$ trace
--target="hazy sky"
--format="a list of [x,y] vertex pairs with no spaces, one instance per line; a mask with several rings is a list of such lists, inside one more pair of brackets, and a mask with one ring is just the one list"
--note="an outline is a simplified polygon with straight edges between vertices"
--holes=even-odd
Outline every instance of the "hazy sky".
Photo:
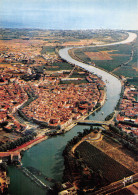
[[138,0],[0,0],[0,27],[27,28],[33,28],[56,29],[97,29],[101,28],[122,29],[138,29]]

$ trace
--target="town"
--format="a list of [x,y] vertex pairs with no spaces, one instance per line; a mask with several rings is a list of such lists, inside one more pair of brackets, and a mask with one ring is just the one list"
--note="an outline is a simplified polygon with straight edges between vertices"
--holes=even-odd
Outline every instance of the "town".
[[[10,164],[21,165],[22,152],[52,136],[63,134],[70,130],[77,125],[79,121],[83,120],[103,107],[107,100],[107,88],[108,82],[103,80],[102,76],[98,76],[98,75],[74,64],[68,62],[60,57],[59,50],[66,46],[85,46],[97,44],[106,43],[108,38],[109,43],[118,41],[118,37],[122,40],[126,37],[126,33],[107,31],[106,37],[103,32],[99,31],[99,36],[96,37],[95,32],[92,31],[93,39],[91,39],[90,32],[86,31],[83,39],[80,39],[82,32],[77,32],[79,37],[73,32],[64,31],[64,40],[59,36],[59,32],[51,32],[52,41],[47,31],[38,31],[36,37],[36,31],[34,37],[28,37],[21,36],[20,39],[13,40],[15,39],[0,40],[0,46],[1,50],[0,55],[0,136],[0,159],[1,171],[0,180],[1,184],[0,188],[2,193],[7,190],[9,183],[9,178],[4,168],[5,164]],[[130,138],[134,145],[137,145],[138,139],[138,108],[137,96],[138,92],[137,87],[128,82],[121,74],[119,78],[122,84],[122,88],[121,97],[115,109],[115,113],[108,116],[107,118],[111,118],[108,123],[108,127],[104,129],[110,129],[110,124],[116,126],[122,134]],[[89,65],[93,67],[96,63],[90,62]],[[104,51],[105,59],[108,54]],[[73,42],[70,35],[74,35]],[[96,135],[92,133],[92,139]],[[69,183],[70,188],[74,187]],[[21,170],[26,170],[23,166]],[[101,116],[104,114],[102,111]],[[118,162],[122,164],[122,161]]]

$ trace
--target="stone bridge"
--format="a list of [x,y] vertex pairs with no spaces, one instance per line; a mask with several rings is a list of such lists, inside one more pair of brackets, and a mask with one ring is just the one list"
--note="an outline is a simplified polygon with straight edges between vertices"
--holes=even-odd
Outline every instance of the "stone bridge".
[[111,121],[102,121],[88,120],[81,120],[77,122],[79,126],[80,125],[95,125],[99,126],[104,125],[108,125],[112,123]]

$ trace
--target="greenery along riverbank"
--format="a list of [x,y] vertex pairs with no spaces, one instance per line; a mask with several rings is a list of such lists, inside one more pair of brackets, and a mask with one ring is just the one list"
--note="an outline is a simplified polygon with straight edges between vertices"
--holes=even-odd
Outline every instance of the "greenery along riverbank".
[[129,56],[131,52],[131,45],[128,46],[124,45],[114,45],[116,46],[111,46],[99,47],[95,48],[91,47],[80,49],[76,49],[74,52],[75,55],[82,59],[87,63],[89,63],[93,62],[98,66],[107,70],[108,71],[112,71],[124,62],[128,61],[129,60]]
[[98,47],[94,48],[95,47],[89,47],[73,49],[70,53],[73,57],[74,59],[74,56],[79,60],[91,65],[91,64],[106,70],[110,72],[112,72],[118,76],[122,75],[128,77],[134,77],[138,76],[137,71],[137,60],[138,56],[137,52],[138,38],[132,43],[128,44],[124,44],[107,46]]
[[78,178],[78,182],[77,184],[80,189],[87,185],[87,187],[91,185],[91,188],[93,188],[97,183],[100,179],[100,178],[99,174],[92,170],[88,168],[84,161],[80,159],[80,157],[79,152],[76,151],[73,156],[71,150],[83,137],[87,135],[93,131],[93,127],[89,128],[91,129],[84,129],[83,133],[79,132],[78,135],[79,136],[76,136],[71,140],[68,142],[63,152],[65,168],[64,170],[63,179],[64,182],[70,181],[71,183],[76,182],[76,177]]
[[[82,127],[75,127],[75,131],[74,129],[70,132],[64,135],[64,140],[62,136],[57,136],[53,138],[47,140],[47,141],[40,144],[35,147],[33,147],[25,153],[23,158],[22,161],[25,165],[34,166],[39,169],[41,168],[42,171],[46,172],[46,175],[52,175],[54,179],[58,179],[59,182],[60,180],[62,175],[63,159],[61,156],[62,151],[65,146],[67,141],[71,139],[75,134],[76,136],[76,131],[80,131]],[[25,176],[25,179],[20,173],[18,179],[14,177],[12,177],[14,174],[17,175],[17,171],[12,169],[10,174],[12,182],[11,190],[11,194],[20,194],[20,191],[22,191],[22,194],[34,194],[34,190],[36,186],[32,186],[31,180],[30,183]],[[119,86],[116,81],[114,84],[118,87],[114,89],[113,94],[114,98],[112,102],[110,102],[110,99],[112,99],[112,96],[108,96],[108,100],[107,101],[109,106],[105,106],[107,105],[106,103],[103,108],[104,112],[103,116],[101,112],[103,111],[99,112],[99,116],[92,118],[97,119],[97,118],[100,120],[104,119],[107,113],[107,116],[110,112],[111,113],[118,99],[119,94],[118,91]],[[114,85],[109,85],[107,89],[108,93],[108,95],[113,93],[109,92],[113,90],[112,89]],[[45,191],[44,193],[39,189],[35,190],[36,194],[45,194]],[[20,185],[21,183],[25,183],[26,189],[25,187]],[[35,159],[36,155],[37,153],[37,159],[36,157]],[[107,74],[106,79],[108,76]],[[108,78],[112,78],[112,75],[111,77]],[[105,112],[106,109],[106,114]],[[49,151],[50,148],[50,153]],[[16,190],[15,188],[16,185]]]
[[[82,133],[79,132],[78,135],[68,142],[63,152],[65,168],[63,178],[64,182],[70,181],[72,183],[76,186],[77,186],[78,190],[79,193],[85,191],[93,191],[99,188],[115,181],[119,180],[123,178],[123,176],[128,176],[134,174],[131,170],[122,165],[124,164],[117,161],[113,159],[116,157],[116,153],[114,153],[114,149],[119,147],[120,149],[120,143],[116,141],[113,140],[115,139],[108,138],[108,136],[104,134],[103,141],[99,138],[99,142],[96,142],[96,138],[100,132],[98,133],[99,129],[94,129],[91,125],[90,129],[84,129],[84,132]],[[105,153],[103,148],[105,144],[105,151],[109,151],[109,144],[111,148],[110,154]],[[107,150],[107,145],[108,143],[108,150]],[[113,157],[111,154],[114,154]],[[93,140],[92,142],[91,144],[91,140]],[[97,147],[100,146],[101,148]],[[118,170],[118,172],[115,171]],[[105,129],[103,132],[104,133]],[[95,145],[98,144],[97,146]]]
[[14,149],[18,147],[19,146],[23,145],[25,143],[29,142],[29,141],[34,139],[36,137],[36,133],[35,132],[29,135],[25,136],[24,136],[20,138],[19,138],[16,140],[11,142],[7,142],[7,143],[0,146],[0,152],[5,152],[5,151]]

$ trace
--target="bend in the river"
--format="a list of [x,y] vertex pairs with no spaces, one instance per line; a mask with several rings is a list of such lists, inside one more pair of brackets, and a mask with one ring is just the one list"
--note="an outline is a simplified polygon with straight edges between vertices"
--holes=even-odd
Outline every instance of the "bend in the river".
[[[106,107],[106,104],[112,104],[113,109],[116,106],[117,100],[119,97],[121,90],[121,83],[119,79],[107,72],[98,68],[89,65],[78,61],[74,59],[70,56],[68,52],[70,49],[77,48],[83,48],[82,46],[80,47],[70,47],[59,50],[59,53],[60,57],[68,62],[83,68],[86,70],[87,70],[92,73],[94,73],[101,77],[102,77],[102,79],[106,84],[107,90],[107,94],[108,100],[105,105],[104,107]],[[134,41],[137,37],[138,36],[134,33],[128,32],[128,38],[125,40],[118,42],[101,45],[91,46],[87,46],[90,47],[96,47],[109,46],[121,44],[126,44]],[[86,47],[85,45],[84,47]]]
[[[25,151],[24,155],[22,159],[23,166],[27,167],[31,166],[39,170],[48,177],[52,178],[58,181],[62,180],[64,165],[64,160],[62,156],[62,153],[68,141],[72,139],[73,137],[77,135],[77,132],[82,132],[86,126],[81,126],[77,125],[72,129],[64,135],[53,137],[47,140],[42,142],[26,151]],[[115,77],[108,73],[95,67],[90,66],[86,64],[79,62],[71,58],[68,53],[69,48],[66,48],[59,51],[60,56],[67,61],[83,68],[91,72],[93,72],[102,77],[103,80],[109,82],[106,82],[107,88],[107,96],[108,100],[105,103],[101,110],[95,113],[95,117],[94,115],[90,115],[89,119],[96,120],[104,120],[105,117],[113,111],[118,101],[121,89],[121,84],[119,80]],[[46,191],[42,189],[35,184],[20,171],[14,167],[9,167],[9,175],[11,179],[10,192],[11,195],[45,195]],[[128,43],[132,41],[136,38],[136,34],[132,33],[128,33],[129,37],[124,41],[115,43],[118,44],[123,44]],[[116,45],[114,43],[109,45]]]

